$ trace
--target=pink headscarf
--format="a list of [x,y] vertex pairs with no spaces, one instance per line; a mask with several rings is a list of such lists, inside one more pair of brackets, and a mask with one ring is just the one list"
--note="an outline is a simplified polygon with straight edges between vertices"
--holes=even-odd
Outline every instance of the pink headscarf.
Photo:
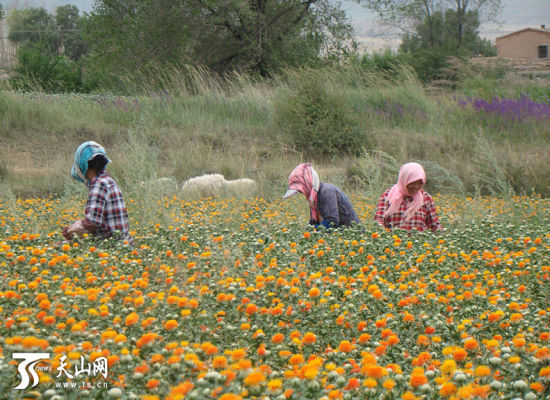
[[[384,214],[384,218],[392,214],[398,210],[403,201],[403,196],[411,196],[407,189],[407,185],[421,179],[424,185],[426,182],[426,176],[423,167],[417,163],[413,162],[404,164],[400,169],[397,184],[392,187],[388,195],[389,206]],[[412,217],[417,210],[423,205],[423,194],[421,190],[418,190],[415,194],[411,203],[405,212],[405,221]]]
[[290,173],[289,178],[288,190],[283,198],[289,197],[297,192],[304,194],[309,203],[311,216],[313,220],[318,221],[317,200],[317,196],[320,185],[320,182],[317,173],[309,163],[301,163]]

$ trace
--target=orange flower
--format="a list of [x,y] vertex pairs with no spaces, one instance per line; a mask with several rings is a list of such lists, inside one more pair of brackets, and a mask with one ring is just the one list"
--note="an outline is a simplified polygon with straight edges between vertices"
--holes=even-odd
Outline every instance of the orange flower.
[[257,386],[265,382],[266,378],[262,372],[260,371],[253,371],[247,376],[246,377],[243,382],[247,386]]
[[395,335],[391,335],[388,339],[388,345],[394,345],[400,342],[398,336],[394,334]]
[[164,325],[165,329],[170,330],[172,330],[178,327],[178,323],[176,320],[172,319],[167,321],[166,321]]
[[418,387],[428,383],[428,379],[427,378],[424,374],[424,369],[419,367],[413,369],[410,379],[409,384],[414,387]]
[[45,299],[39,303],[39,307],[43,310],[49,310],[51,308],[51,304],[49,300]]
[[242,400],[242,397],[238,395],[231,393],[226,393],[224,394],[217,399],[219,400]]
[[292,365],[299,365],[304,363],[304,357],[300,354],[294,354],[294,355],[290,357],[289,362]]
[[362,344],[364,344],[368,342],[370,340],[371,336],[370,334],[361,334],[358,339],[358,342]]
[[143,335],[142,335],[140,339],[139,338],[136,344],[136,346],[139,348],[144,346],[150,343],[156,339],[157,338],[157,334],[155,333],[147,333]]
[[150,390],[157,388],[159,386],[160,382],[158,379],[151,379],[146,383],[146,387]]
[[316,342],[316,338],[317,339],[315,334],[311,332],[307,332],[303,337],[302,339],[302,343],[307,344],[311,344]]
[[320,290],[316,287],[314,287],[310,289],[309,294],[308,294],[310,298],[314,298],[319,297],[320,293]]
[[462,361],[466,359],[468,355],[468,354],[465,350],[461,348],[458,348],[453,351],[453,358],[457,361]]
[[457,389],[456,385],[452,382],[447,382],[443,384],[440,389],[439,394],[446,397],[450,396],[456,392],[458,390]]
[[362,367],[361,372],[365,375],[371,378],[379,379],[380,378],[387,375],[388,373],[386,369],[378,365],[368,364],[367,364]]
[[226,367],[228,363],[226,357],[222,356],[217,356],[216,358],[215,356],[212,362],[212,366],[217,369],[222,369]]
[[346,353],[350,352],[353,348],[351,343],[349,341],[345,340],[341,341],[338,347],[338,349],[340,352],[344,352]]
[[491,373],[491,369],[488,367],[483,365],[479,365],[481,366],[476,367],[475,371],[475,375],[478,377],[482,377],[489,376]]
[[390,391],[392,390],[396,383],[393,379],[386,379],[383,384],[382,386],[387,390]]
[[246,353],[244,349],[236,349],[231,353],[231,357],[233,361],[238,361],[242,359],[246,356]]
[[278,334],[273,335],[271,339],[271,341],[275,344],[277,344],[283,342],[284,338],[284,335],[280,333],[276,333]]
[[126,316],[125,321],[125,325],[128,326],[128,327],[133,325],[138,322],[139,318],[138,314],[135,312],[133,312]]
[[249,315],[254,314],[258,309],[258,308],[255,304],[251,303],[247,305],[246,309],[246,313]]
[[473,350],[477,348],[478,347],[478,343],[475,339],[471,338],[467,340],[466,340],[464,344],[464,347],[468,350]]

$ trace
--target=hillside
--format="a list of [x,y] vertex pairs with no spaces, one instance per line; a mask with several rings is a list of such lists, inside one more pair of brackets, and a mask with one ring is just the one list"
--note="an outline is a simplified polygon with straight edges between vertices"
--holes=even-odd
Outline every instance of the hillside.
[[[518,81],[508,85],[478,76],[466,81],[458,92],[431,96],[407,69],[387,76],[351,68],[344,69],[289,71],[286,75],[268,82],[255,80],[239,75],[221,81],[198,69],[185,75],[180,71],[171,75],[164,91],[143,90],[140,96],[19,94],[5,91],[0,93],[0,173],[2,188],[18,195],[60,193],[67,189],[73,152],[82,141],[94,140],[104,145],[112,159],[111,172],[129,189],[141,181],[169,176],[178,182],[205,173],[221,173],[228,179],[247,177],[258,181],[262,195],[278,195],[284,188],[288,174],[300,161],[312,161],[322,174],[322,179],[352,190],[377,192],[393,182],[400,164],[410,160],[420,160],[427,169],[430,190],[439,192],[480,194],[531,193],[549,194],[550,178],[545,172],[550,146],[550,108],[544,86]],[[495,95],[503,100],[491,101]]]

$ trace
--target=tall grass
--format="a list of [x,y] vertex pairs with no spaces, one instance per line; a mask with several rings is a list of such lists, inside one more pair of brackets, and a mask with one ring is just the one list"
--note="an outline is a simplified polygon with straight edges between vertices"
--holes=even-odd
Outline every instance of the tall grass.
[[[398,167],[405,162],[418,159],[428,172],[429,191],[447,193],[489,193],[501,195],[537,191],[545,195],[550,195],[550,182],[544,166],[544,154],[550,153],[550,126],[532,120],[522,128],[512,128],[504,134],[489,127],[480,115],[459,105],[453,93],[433,95],[427,91],[407,68],[372,73],[354,64],[323,69],[290,70],[268,81],[238,73],[221,77],[202,69],[192,68],[134,74],[125,81],[127,97],[109,94],[83,95],[46,95],[35,93],[0,92],[1,179],[4,186],[18,195],[28,196],[37,193],[62,193],[72,187],[67,184],[74,150],[84,140],[94,140],[104,145],[113,162],[108,168],[126,191],[141,198],[144,204],[158,198],[163,189],[151,189],[147,195],[140,183],[164,177],[173,179],[178,184],[191,177],[207,173],[221,173],[228,179],[247,177],[257,181],[261,196],[279,197],[284,191],[289,173],[298,162],[311,161],[319,170],[323,181],[336,183],[348,191],[370,193],[375,197],[396,180]],[[289,101],[307,106],[312,102],[311,92],[299,91],[305,81],[320,89],[321,102],[330,99],[324,114],[310,120],[296,117]],[[328,140],[344,131],[344,122],[351,140],[349,150],[320,151],[313,140]],[[313,137],[305,142],[296,140],[301,129]],[[537,140],[531,143],[520,129],[527,129]],[[330,118],[323,118],[329,111],[333,112]]]

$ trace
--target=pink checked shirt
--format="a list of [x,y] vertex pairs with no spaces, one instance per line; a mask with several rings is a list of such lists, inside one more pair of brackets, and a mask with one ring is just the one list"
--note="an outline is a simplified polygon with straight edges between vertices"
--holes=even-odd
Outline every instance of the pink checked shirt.
[[385,218],[383,216],[389,205],[387,198],[390,190],[388,189],[381,197],[378,203],[377,210],[374,219],[383,226],[388,229],[397,228],[409,230],[415,229],[419,231],[423,231],[430,229],[435,232],[442,229],[439,220],[432,196],[422,190],[423,200],[423,204],[408,221],[404,222],[404,213],[407,209],[412,201],[412,197],[406,195],[398,211]]

